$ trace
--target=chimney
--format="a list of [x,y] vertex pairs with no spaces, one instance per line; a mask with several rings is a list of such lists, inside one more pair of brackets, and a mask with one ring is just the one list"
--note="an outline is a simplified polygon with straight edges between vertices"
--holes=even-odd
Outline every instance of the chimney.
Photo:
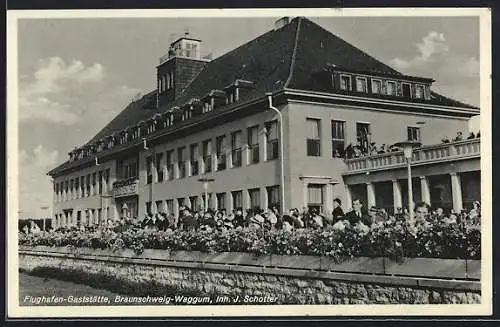
[[290,21],[290,17],[283,17],[275,21],[274,26],[274,30],[277,30],[287,25]]

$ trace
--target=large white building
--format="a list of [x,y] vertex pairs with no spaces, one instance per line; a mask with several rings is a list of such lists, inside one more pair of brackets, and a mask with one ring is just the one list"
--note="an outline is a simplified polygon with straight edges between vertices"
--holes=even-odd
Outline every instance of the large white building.
[[278,205],[285,209],[293,207],[316,207],[327,214],[331,212],[333,199],[338,196],[349,207],[350,199],[357,196],[370,206],[393,208],[407,205],[406,186],[406,165],[401,151],[349,159],[341,157],[347,145],[367,141],[388,145],[407,139],[421,142],[423,146],[415,151],[413,163],[414,200],[424,200],[432,205],[459,210],[480,196],[480,138],[442,144],[441,139],[446,135],[453,137],[458,131],[467,132],[469,118],[479,114],[479,109],[432,92],[433,79],[405,75],[384,64],[305,18],[297,17],[290,21],[286,18],[277,21],[274,29],[213,60],[200,57],[202,41],[186,36],[174,42],[157,67],[157,89],[130,104],[86,144],[71,152],[68,160],[49,172],[54,181],[54,210],[56,225],[94,224],[123,215],[143,217],[146,212],[170,211],[176,213],[182,203],[197,209],[205,199],[200,177],[214,179],[208,186],[210,208],[246,208]]

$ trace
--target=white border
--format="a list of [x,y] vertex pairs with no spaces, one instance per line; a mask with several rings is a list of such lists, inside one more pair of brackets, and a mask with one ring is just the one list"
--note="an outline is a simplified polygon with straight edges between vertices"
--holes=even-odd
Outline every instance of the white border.
[[[338,9],[314,8],[286,9],[270,9],[144,10],[41,10],[7,11],[7,85],[9,85],[7,97],[7,182],[8,216],[6,220],[9,251],[7,255],[8,317],[41,318],[74,317],[116,317],[145,316],[152,317],[231,316],[318,316],[349,315],[353,316],[374,315],[380,316],[401,315],[415,316],[424,315],[490,315],[492,311],[491,267],[492,257],[491,241],[492,237],[491,222],[492,213],[491,202],[491,107],[491,11],[486,8],[406,8],[402,9],[388,8]],[[323,17],[330,16],[354,17],[369,16],[375,17],[394,16],[406,17],[421,16],[476,16],[480,18],[481,116],[481,141],[482,215],[482,261],[488,264],[482,264],[482,304],[462,305],[329,305],[225,306],[144,306],[80,307],[19,307],[18,272],[17,218],[18,204],[18,122],[17,101],[18,97],[17,60],[17,20],[24,18],[107,18],[214,17],[280,17],[287,16],[297,16]]]

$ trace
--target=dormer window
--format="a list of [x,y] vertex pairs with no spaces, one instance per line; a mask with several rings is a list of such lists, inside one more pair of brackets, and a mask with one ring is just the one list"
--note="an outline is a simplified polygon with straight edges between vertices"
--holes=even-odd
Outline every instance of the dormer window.
[[357,77],[356,80],[356,91],[359,92],[367,93],[367,79],[364,77]]
[[391,95],[392,96],[396,95],[396,83],[393,81],[387,81],[387,95]]
[[372,93],[375,94],[381,94],[382,92],[382,81],[377,79],[372,79]]
[[340,78],[340,89],[343,90],[349,91],[352,90],[351,83],[351,77],[347,75],[341,75]]
[[416,85],[415,86],[415,98],[420,99],[424,98],[424,86],[419,84],[418,84]]
[[191,118],[191,107],[190,105],[186,105],[182,110],[182,121],[187,120]]
[[411,98],[411,84],[407,83],[402,83],[402,93],[403,97],[407,98]]
[[226,103],[228,104],[232,104],[232,103],[237,101],[236,97],[236,93],[237,89],[235,88],[227,93],[226,99]]
[[212,111],[213,102],[213,98],[210,98],[203,102],[203,113],[206,113]]

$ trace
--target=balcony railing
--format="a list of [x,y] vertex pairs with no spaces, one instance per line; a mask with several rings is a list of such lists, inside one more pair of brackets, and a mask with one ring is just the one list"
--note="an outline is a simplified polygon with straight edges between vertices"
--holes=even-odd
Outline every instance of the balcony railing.
[[[480,139],[476,138],[462,141],[426,146],[413,150],[412,164],[438,162],[446,160],[451,160],[472,157],[478,157],[480,154]],[[368,170],[394,168],[405,165],[406,161],[402,151],[397,151],[357,158],[347,159],[346,162],[348,172],[358,172]]]
[[113,190],[112,192],[114,197],[122,197],[126,196],[137,195],[138,193],[138,182],[139,182],[137,177],[134,177],[130,178],[119,180],[113,183]]

